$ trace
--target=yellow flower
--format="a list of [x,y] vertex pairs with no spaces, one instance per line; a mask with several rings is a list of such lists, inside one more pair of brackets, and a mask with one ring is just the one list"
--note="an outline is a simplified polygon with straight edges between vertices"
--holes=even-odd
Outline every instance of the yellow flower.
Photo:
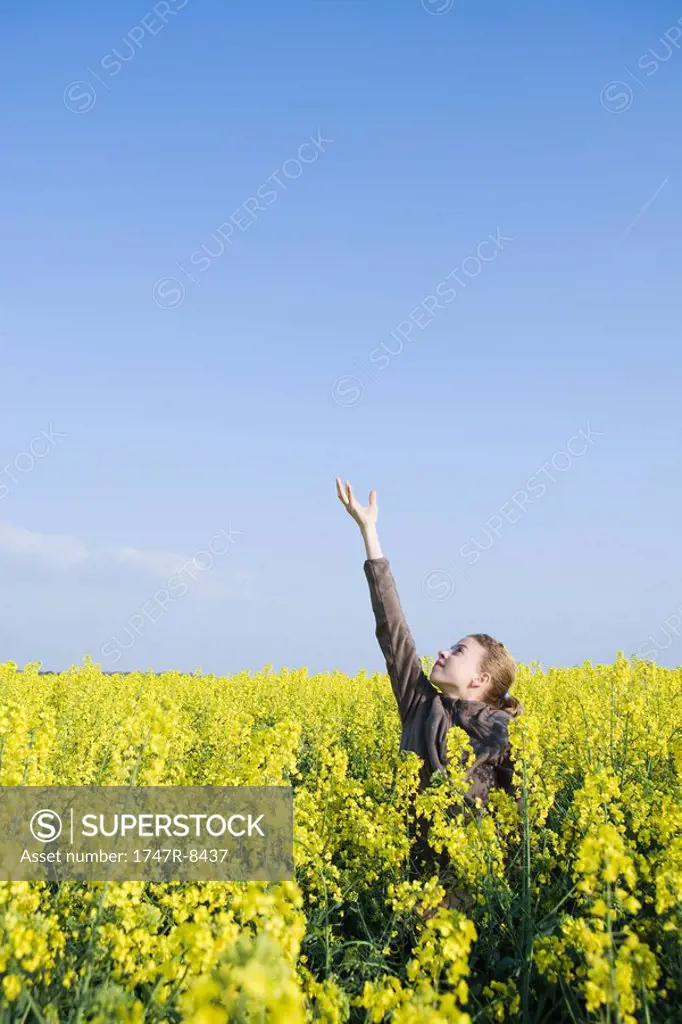
[[22,990],[22,983],[20,978],[14,974],[8,974],[3,979],[2,984],[3,992],[7,1000],[11,1002],[17,999]]
[[[492,973],[513,954],[514,941],[505,922],[516,920],[525,895],[533,902],[543,933],[530,936],[539,995],[544,984],[569,987],[583,1018],[592,1014],[626,1024],[662,1018],[679,999],[682,977],[673,952],[682,933],[682,671],[619,656],[613,665],[585,664],[559,669],[518,665],[515,690],[526,710],[509,724],[515,793],[494,789],[478,815],[460,813],[473,746],[461,728],[448,731],[450,770],[421,792],[419,756],[398,749],[401,725],[389,679],[383,674],[310,673],[304,668],[245,672],[226,678],[171,672],[105,676],[91,660],[53,677],[40,675],[39,666],[0,665],[0,785],[292,786],[295,878],[283,881],[143,882],[0,882],[0,974],[5,1002],[14,1002],[28,983],[49,1024],[56,1024],[54,992],[68,1003],[95,962],[99,984],[88,989],[88,1019],[139,1024],[143,1009],[134,992],[153,993],[149,1016],[175,1016],[192,1024],[222,1024],[247,1014],[272,1024],[345,1024],[354,1010],[379,1024],[469,1024],[471,1008],[485,1005],[488,1020],[514,1021],[521,1010],[515,979]],[[417,823],[448,867],[448,876],[428,862],[413,870],[420,847],[412,828]],[[362,994],[351,994],[347,981],[357,969],[367,972]],[[467,912],[439,905],[448,891]]]

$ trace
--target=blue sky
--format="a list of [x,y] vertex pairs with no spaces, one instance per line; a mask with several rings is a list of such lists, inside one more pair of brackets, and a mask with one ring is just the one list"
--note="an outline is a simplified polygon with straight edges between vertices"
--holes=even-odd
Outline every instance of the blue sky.
[[269,665],[355,672],[383,668],[374,636],[359,534],[336,499],[334,477],[349,478],[360,496],[378,491],[380,535],[422,655],[473,630],[502,638],[520,660],[556,664],[609,660],[646,642],[662,665],[682,662],[680,499],[680,91],[682,87],[682,7],[669,3],[500,4],[479,0],[307,0],[230,4],[209,0],[101,3],[28,1],[3,12],[2,55],[6,101],[2,110],[0,330],[3,371],[0,446],[0,657],[59,669],[90,655],[106,669],[173,668],[227,673]]

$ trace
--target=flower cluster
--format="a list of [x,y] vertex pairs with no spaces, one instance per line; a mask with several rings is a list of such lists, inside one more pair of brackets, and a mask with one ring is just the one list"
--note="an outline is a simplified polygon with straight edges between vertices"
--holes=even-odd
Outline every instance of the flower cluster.
[[99,785],[289,786],[293,789],[295,880],[279,882],[0,882],[0,1016],[5,1020],[158,1022],[171,1019],[203,1024],[256,1020],[277,1024],[364,1020],[405,1024],[464,1024],[527,1020],[653,1023],[672,1020],[682,989],[682,672],[618,656],[614,664],[543,670],[537,664],[518,667],[515,689],[526,710],[510,722],[515,794],[494,789],[485,808],[468,806],[466,772],[475,757],[468,735],[453,727],[448,735],[448,767],[420,791],[418,755],[399,750],[400,722],[385,675],[308,674],[306,669],[246,672],[227,678],[170,672],[106,676],[90,660],[59,675],[40,675],[38,665],[0,665],[0,786]]

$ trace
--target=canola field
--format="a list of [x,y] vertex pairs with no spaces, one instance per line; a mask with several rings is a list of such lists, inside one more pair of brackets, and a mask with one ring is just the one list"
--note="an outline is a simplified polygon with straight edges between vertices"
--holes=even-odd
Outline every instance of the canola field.
[[[37,666],[0,665],[0,785],[273,785],[293,787],[295,882],[164,882],[0,882],[0,1022],[187,1022],[194,1024],[396,1021],[400,1024],[597,1021],[618,1024],[682,1021],[682,671],[618,657],[614,664],[543,670],[538,665],[520,666],[514,690],[526,711],[511,723],[518,800],[499,792],[480,816],[447,813],[464,787],[459,766],[417,795],[418,756],[399,751],[400,724],[387,677],[281,669],[221,677],[173,673],[106,676],[90,660],[59,675],[40,675]],[[455,909],[439,906],[444,890],[436,870],[415,870],[412,823],[418,815],[435,849],[444,850],[465,899]],[[452,755],[468,747],[464,733],[452,728],[448,738]]]

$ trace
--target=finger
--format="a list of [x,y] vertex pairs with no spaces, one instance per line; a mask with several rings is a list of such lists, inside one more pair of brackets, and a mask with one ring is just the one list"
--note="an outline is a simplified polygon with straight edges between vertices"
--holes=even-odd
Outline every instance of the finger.
[[376,508],[376,490],[372,489],[369,495],[369,504],[371,508]]
[[347,490],[349,501],[353,506],[355,503],[352,488],[349,482],[346,481]]
[[336,480],[337,493],[339,498],[344,505],[347,506],[347,501],[345,495],[344,495],[340,478],[337,477]]

